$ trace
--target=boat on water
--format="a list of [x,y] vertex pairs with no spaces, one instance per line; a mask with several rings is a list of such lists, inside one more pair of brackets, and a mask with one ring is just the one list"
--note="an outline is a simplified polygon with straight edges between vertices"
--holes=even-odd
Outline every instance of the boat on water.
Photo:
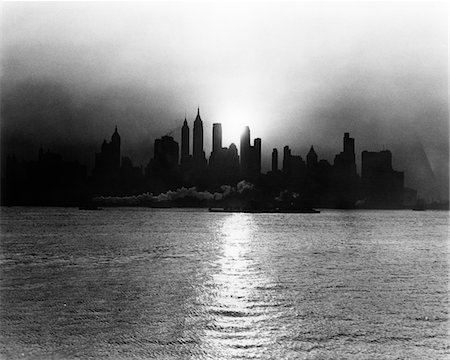
[[95,205],[91,204],[87,204],[87,205],[80,206],[79,209],[80,210],[101,210],[103,209]]
[[232,213],[320,213],[320,211],[312,208],[290,209],[277,208],[271,209],[255,209],[235,208],[209,208],[209,212]]

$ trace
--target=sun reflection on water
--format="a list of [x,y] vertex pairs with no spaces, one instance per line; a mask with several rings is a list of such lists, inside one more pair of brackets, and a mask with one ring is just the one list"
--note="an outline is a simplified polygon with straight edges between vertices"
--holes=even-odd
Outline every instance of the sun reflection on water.
[[207,347],[206,352],[213,357],[232,357],[252,353],[257,354],[270,340],[270,333],[264,331],[262,326],[268,315],[266,309],[261,306],[263,299],[259,297],[260,289],[266,287],[269,281],[262,270],[254,251],[257,246],[255,237],[256,227],[252,214],[235,213],[226,218],[216,235],[220,237],[221,251],[221,256],[216,260],[217,270],[212,277],[212,285],[213,293],[208,306],[210,321],[205,331],[204,343]]

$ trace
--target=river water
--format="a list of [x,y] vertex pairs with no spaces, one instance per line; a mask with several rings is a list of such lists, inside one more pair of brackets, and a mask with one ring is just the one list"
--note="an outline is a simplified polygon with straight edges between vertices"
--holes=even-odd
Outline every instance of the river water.
[[449,286],[449,213],[436,211],[340,211],[324,210],[319,214],[270,214],[210,213],[204,210],[118,208],[99,211],[82,211],[66,208],[1,208],[0,355],[2,359],[315,359],[450,359]]

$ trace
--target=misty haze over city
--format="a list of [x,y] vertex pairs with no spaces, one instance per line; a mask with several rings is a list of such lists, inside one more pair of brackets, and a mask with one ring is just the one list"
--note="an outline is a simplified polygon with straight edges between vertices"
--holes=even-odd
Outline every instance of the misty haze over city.
[[205,152],[210,154],[212,123],[222,123],[224,146],[239,142],[240,132],[245,125],[250,126],[253,137],[262,138],[263,172],[269,169],[271,149],[289,145],[294,153],[304,156],[312,144],[320,157],[330,160],[340,150],[343,132],[350,132],[355,139],[357,163],[360,167],[361,151],[392,150],[394,168],[405,172],[405,185],[417,189],[422,197],[448,199],[449,163],[448,94],[448,6],[443,3],[264,3],[184,3],[4,3],[2,18],[2,99],[1,108],[2,162],[10,152],[23,159],[36,158],[40,146],[62,153],[65,158],[78,160],[90,166],[104,138],[108,138],[117,124],[122,138],[122,152],[138,164],[146,164],[153,155],[153,141],[169,132],[178,142],[184,117],[192,124],[200,105],[205,131]]

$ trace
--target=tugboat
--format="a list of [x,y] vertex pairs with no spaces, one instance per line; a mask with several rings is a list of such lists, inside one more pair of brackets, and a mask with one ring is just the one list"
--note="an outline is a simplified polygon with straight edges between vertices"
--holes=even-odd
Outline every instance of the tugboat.
[[313,208],[310,204],[293,199],[289,199],[289,201],[280,201],[264,202],[253,199],[248,201],[241,201],[233,203],[226,203],[222,205],[224,207],[213,207],[209,208],[210,212],[256,213],[304,213],[313,214],[320,213],[320,211]]
[[87,203],[85,204],[84,204],[80,206],[79,205],[79,210],[101,210],[103,209],[97,206],[93,203]]
[[282,209],[278,208],[272,209],[253,209],[231,208],[219,208],[215,207],[217,208],[208,208],[209,212],[233,213],[312,213],[310,214],[320,213],[320,211],[312,208],[294,209]]

